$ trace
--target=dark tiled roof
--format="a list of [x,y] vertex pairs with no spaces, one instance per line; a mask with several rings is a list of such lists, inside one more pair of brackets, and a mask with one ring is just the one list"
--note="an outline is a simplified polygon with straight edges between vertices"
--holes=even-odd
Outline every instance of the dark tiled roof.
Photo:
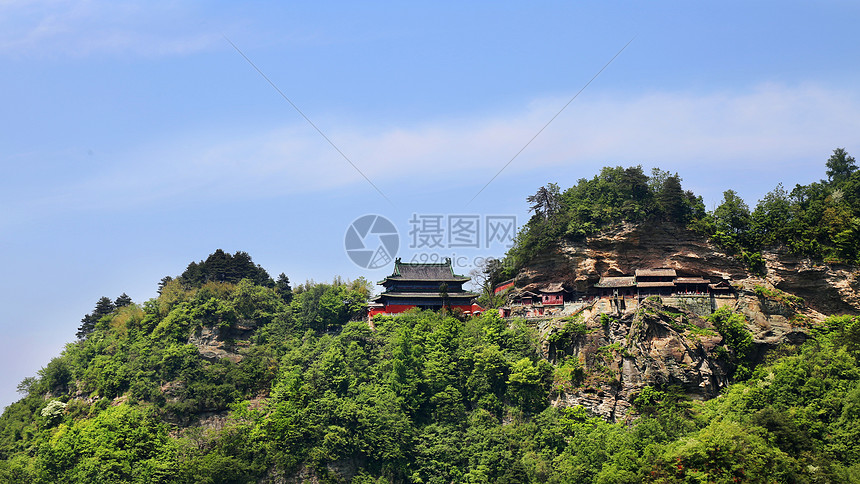
[[560,292],[564,291],[563,284],[563,283],[558,282],[560,283],[555,283],[549,284],[539,290],[544,293],[553,293]]
[[673,281],[677,284],[707,284],[711,282],[706,279],[699,277],[678,277]]
[[[376,298],[379,299],[384,296],[390,298],[423,298],[442,299],[439,292],[385,292]],[[450,299],[454,298],[477,297],[477,293],[465,292],[453,292],[448,294],[448,298]]]
[[622,287],[631,287],[636,285],[635,278],[632,276],[622,276],[618,277],[601,277],[600,281],[594,286],[599,288]]
[[677,272],[673,269],[665,268],[658,268],[656,269],[638,269],[634,272],[636,277],[675,277]]
[[641,288],[658,287],[674,287],[674,282],[668,281],[657,281],[653,282],[637,282],[637,287]]
[[402,263],[399,258],[395,262],[395,266],[394,273],[386,279],[404,280],[443,281],[459,281],[464,282],[470,280],[470,278],[454,274],[450,259],[446,259],[444,263]]

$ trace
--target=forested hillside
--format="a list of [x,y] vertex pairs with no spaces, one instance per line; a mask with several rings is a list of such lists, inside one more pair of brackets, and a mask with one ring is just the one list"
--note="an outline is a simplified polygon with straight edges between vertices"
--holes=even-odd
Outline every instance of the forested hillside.
[[610,226],[623,222],[671,223],[687,227],[710,238],[728,252],[744,260],[753,271],[761,271],[763,267],[761,252],[768,249],[785,248],[794,254],[831,263],[860,264],[860,174],[855,159],[842,148],[837,148],[824,164],[826,179],[786,190],[780,183],[752,208],[733,190],[727,189],[720,204],[711,212],[706,211],[702,198],[682,189],[680,175],[656,169],[648,177],[640,167],[607,167],[591,179],[580,179],[577,184],[563,191],[554,182],[542,187],[529,200],[534,215],[521,232],[496,278],[500,281],[511,277],[530,260],[543,251],[556,246],[563,239],[579,239],[593,235]]
[[[710,351],[727,363],[729,384],[718,398],[695,402],[671,382],[650,384],[630,397],[632,410],[625,421],[613,424],[579,408],[550,405],[570,389],[616,378],[610,368],[584,367],[570,355],[594,330],[573,317],[557,321],[548,333],[526,319],[502,319],[490,310],[475,319],[444,312],[411,311],[397,316],[376,316],[371,327],[364,317],[371,285],[363,279],[291,285],[285,273],[273,278],[244,252],[229,254],[219,250],[177,275],[160,280],[157,298],[135,303],[125,295],[101,298],[77,329],[78,339],[18,388],[23,397],[0,415],[0,482],[152,483],[331,482],[499,483],[860,482],[860,316],[831,315],[818,324],[803,320],[804,343],[780,345],[752,360],[753,340],[740,313],[722,309],[708,318],[708,328],[654,304],[640,307],[627,325],[646,320],[712,343]],[[681,189],[680,177],[656,170],[649,178],[638,168],[609,168],[563,192],[551,184],[529,199],[536,213],[507,257],[521,265],[563,239],[586,238],[620,221],[684,225],[707,235],[756,271],[758,251],[777,246],[824,261],[856,262],[860,213],[860,175],[850,156],[837,150],[827,163],[829,180],[768,195],[752,212],[730,192],[713,214],[705,210],[700,198]],[[592,359],[626,354],[628,347],[617,343],[596,349]],[[597,326],[619,325],[619,321],[596,314]],[[511,265],[492,268],[499,278]],[[791,303],[791,294],[777,294]]]
[[[8,408],[0,421],[0,472],[4,482],[251,482],[295,474],[353,478],[354,482],[386,481],[417,482],[615,482],[707,480],[846,482],[860,474],[860,456],[854,443],[860,438],[860,374],[856,360],[860,346],[860,319],[834,316],[801,348],[786,347],[771,363],[757,368],[751,380],[733,385],[724,396],[703,404],[685,401],[668,388],[644,390],[634,402],[642,416],[631,425],[605,423],[576,408],[557,409],[547,405],[551,391],[575,377],[539,357],[535,332],[521,321],[509,324],[492,315],[466,321],[428,312],[377,319],[375,332],[364,322],[325,321],[330,332],[317,331],[295,303],[288,306],[274,289],[245,282],[208,283],[194,290],[167,284],[158,300],[119,308],[103,318],[87,338],[70,346],[40,373],[38,380],[25,382],[26,397]],[[228,328],[243,324],[257,328],[247,341],[235,341],[240,359],[205,360],[187,339],[196,329],[213,324]],[[195,426],[198,418],[229,409],[220,428]],[[341,285],[328,285],[323,292],[347,290]],[[312,291],[295,294],[296,302]]]
[[[292,316],[275,290],[243,282],[166,292],[143,307],[132,305],[105,316],[90,337],[69,347],[23,388],[28,395],[8,408],[0,419],[0,476],[3,482],[255,482],[291,476],[360,482],[674,482],[850,482],[860,474],[860,455],[855,444],[860,435],[860,371],[856,365],[860,342],[860,318],[833,317],[801,348],[786,347],[743,383],[736,383],[721,397],[705,403],[686,401],[670,388],[647,388],[633,402],[642,416],[630,424],[610,424],[579,409],[549,407],[549,394],[577,377],[539,357],[535,332],[522,322],[507,323],[492,315],[466,321],[427,312],[377,319],[375,332],[363,322],[348,323],[327,334]],[[257,325],[249,341],[236,341],[242,359],[206,361],[187,340],[190,331],[219,319]],[[217,426],[197,424],[224,409],[226,418]]]

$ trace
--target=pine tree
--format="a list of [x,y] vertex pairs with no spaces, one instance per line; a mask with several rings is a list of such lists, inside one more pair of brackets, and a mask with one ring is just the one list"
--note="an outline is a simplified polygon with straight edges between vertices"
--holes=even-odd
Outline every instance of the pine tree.
[[185,287],[199,287],[208,282],[218,282],[237,283],[243,279],[248,279],[258,285],[273,287],[275,283],[266,271],[260,265],[254,264],[249,254],[240,250],[232,255],[225,252],[221,249],[217,249],[214,253],[210,254],[205,261],[195,262],[190,263],[179,279]]
[[687,206],[684,193],[681,184],[681,180],[677,173],[666,178],[661,189],[657,194],[657,202],[660,209],[666,219],[673,222],[681,223],[686,222],[686,218]]
[[534,211],[535,215],[539,216],[546,220],[549,219],[559,211],[560,207],[560,193],[559,186],[554,183],[550,183],[539,188],[535,195],[527,197],[527,201],[532,204],[529,210]]
[[167,284],[173,280],[173,277],[169,276],[165,276],[159,282],[157,291],[160,296],[161,294],[163,289]]
[[293,298],[293,294],[288,277],[284,273],[280,273],[275,284],[275,289],[285,303],[289,304]]
[[116,306],[110,298],[104,296],[99,299],[93,312],[84,316],[81,321],[81,324],[76,334],[78,339],[85,339],[93,332],[98,321],[103,317],[108,315],[116,309]]
[[852,173],[858,169],[854,158],[850,156],[844,148],[836,148],[826,163],[827,168],[826,173],[828,180],[832,185],[837,187],[849,179]]
[[126,294],[127,293],[123,293],[118,297],[117,297],[114,303],[115,307],[118,308],[127,306],[131,305],[133,301],[132,301],[131,297]]

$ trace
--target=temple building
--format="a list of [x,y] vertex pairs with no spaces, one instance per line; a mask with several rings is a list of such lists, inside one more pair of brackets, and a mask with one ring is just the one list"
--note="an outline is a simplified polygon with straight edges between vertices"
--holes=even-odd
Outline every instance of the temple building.
[[719,295],[727,295],[731,293],[731,286],[724,280],[714,284],[707,278],[699,276],[678,276],[674,269],[666,268],[659,268],[655,269],[637,269],[634,276],[603,276],[594,286],[599,297],[645,297],[654,295],[663,296],[694,296],[714,294]]
[[635,277],[631,276],[606,276],[600,278],[599,282],[593,286],[598,290],[599,297],[608,297],[612,296],[617,297],[631,297],[636,295],[636,284]]
[[393,274],[378,283],[386,289],[368,305],[368,315],[371,317],[377,314],[395,314],[414,308],[438,310],[444,307],[451,309],[459,309],[468,314],[475,314],[481,312],[482,308],[472,301],[479,295],[465,290],[461,286],[471,278],[454,273],[450,257],[442,263],[404,263],[397,257]]
[[685,295],[705,295],[709,294],[710,280],[702,277],[676,277],[674,281],[676,294]]
[[677,276],[675,269],[663,268],[655,269],[635,269],[635,280],[638,296],[642,297],[654,295],[663,296],[669,296],[675,293],[675,279]]
[[502,317],[509,317],[515,314],[520,316],[531,317],[535,317],[546,316],[556,314],[563,309],[565,301],[569,298],[571,291],[566,290],[561,282],[556,282],[544,286],[535,290],[538,292],[526,291],[520,291],[510,296],[508,304],[499,308],[499,315]]

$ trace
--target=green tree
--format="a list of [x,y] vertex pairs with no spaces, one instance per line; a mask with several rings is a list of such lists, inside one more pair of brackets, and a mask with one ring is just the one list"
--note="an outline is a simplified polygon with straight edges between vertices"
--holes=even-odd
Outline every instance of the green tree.
[[117,308],[123,307],[131,305],[133,301],[132,301],[131,297],[126,294],[127,293],[122,293],[114,302],[114,306]]
[[772,246],[785,241],[789,234],[791,219],[791,204],[787,193],[780,183],[776,188],[767,194],[759,202],[750,217],[750,229],[753,245],[764,247]]
[[667,177],[656,197],[658,205],[665,218],[670,221],[678,223],[685,223],[688,218],[688,206],[684,192],[681,186],[681,179],[677,173]]
[[103,296],[97,301],[96,306],[92,313],[85,315],[82,319],[76,335],[78,339],[84,339],[94,331],[97,322],[103,317],[108,315],[116,309],[114,302],[110,299]]
[[716,230],[714,237],[720,245],[735,252],[745,245],[750,224],[750,214],[749,209],[745,202],[732,190],[725,190],[722,203],[714,210],[714,218]]
[[221,249],[217,249],[214,253],[210,254],[205,261],[191,262],[179,278],[183,285],[194,288],[203,286],[206,282],[220,282],[237,283],[243,279],[248,279],[256,284],[266,286],[273,286],[274,282],[266,271],[259,264],[254,264],[249,254],[240,250],[231,255]]
[[157,291],[159,295],[161,295],[163,290],[166,285],[172,281],[173,281],[173,277],[169,276],[164,276],[160,281],[158,285]]
[[745,361],[750,354],[753,343],[753,336],[747,327],[746,323],[746,319],[743,314],[732,312],[727,306],[719,309],[709,316],[708,319],[716,328],[723,337],[722,343],[729,351],[728,357],[730,363],[737,366],[734,375],[737,379],[745,379],[748,375],[748,370],[745,365]]
[[826,162],[828,182],[832,185],[837,187],[841,185],[850,178],[853,173],[857,171],[856,160],[846,152],[844,148],[837,148]]
[[537,364],[533,363],[530,358],[522,358],[512,365],[508,379],[509,395],[523,410],[533,413],[538,413],[548,405],[548,392],[551,379],[552,368],[546,360],[539,360]]
[[664,475],[677,479],[667,482],[709,482],[720,483],[743,482],[796,482],[797,464],[784,453],[768,444],[768,442],[754,432],[732,421],[714,421],[709,426],[692,436],[684,438],[672,444],[663,455],[659,468]]
[[650,177],[648,177],[648,182],[649,189],[652,194],[657,194],[662,190],[667,179],[672,176],[671,172],[660,169],[660,168],[655,167],[652,168]]
[[284,273],[280,273],[275,283],[275,287],[277,292],[285,303],[288,304],[292,301],[293,294],[289,279]]
[[80,420],[62,429],[39,452],[39,468],[45,482],[98,482],[103,483],[158,482],[170,481],[175,470],[174,453],[168,444],[167,426],[155,420],[151,414],[126,405],[107,408],[93,419]]
[[534,212],[536,216],[543,218],[544,220],[548,220],[557,214],[560,209],[560,199],[559,186],[554,183],[549,183],[545,186],[540,187],[535,194],[528,197],[527,200],[531,205],[529,210]]
[[442,305],[443,309],[449,309],[448,302],[448,283],[442,282],[439,286],[439,296],[442,301]]

